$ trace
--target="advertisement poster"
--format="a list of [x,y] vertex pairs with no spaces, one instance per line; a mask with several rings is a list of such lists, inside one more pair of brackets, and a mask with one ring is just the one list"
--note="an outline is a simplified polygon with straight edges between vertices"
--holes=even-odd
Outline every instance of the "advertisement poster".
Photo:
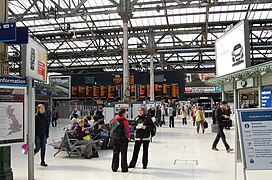
[[26,77],[31,77],[37,80],[41,81],[46,82],[47,78],[47,53],[46,49],[33,39],[29,38],[29,42],[24,50],[26,53],[26,65],[25,69],[26,73]]
[[53,86],[54,89],[53,94],[53,98],[58,99],[70,99],[71,97],[71,77],[69,76],[50,76],[50,85]]
[[3,145],[21,142],[24,142],[24,118],[25,114],[24,113],[26,88],[20,87],[10,87],[0,86],[0,112],[1,116],[0,127],[0,146]]
[[239,130],[241,141],[240,139],[243,155],[244,168],[255,170],[260,169],[272,169],[272,109],[247,109],[245,110],[238,110],[239,114]]
[[250,66],[250,59],[249,54],[250,56],[249,35],[249,28],[248,21],[244,20],[238,23],[230,29],[219,38],[217,39],[215,43],[216,51],[216,74],[217,76],[221,76],[234,72],[244,69],[249,66]]

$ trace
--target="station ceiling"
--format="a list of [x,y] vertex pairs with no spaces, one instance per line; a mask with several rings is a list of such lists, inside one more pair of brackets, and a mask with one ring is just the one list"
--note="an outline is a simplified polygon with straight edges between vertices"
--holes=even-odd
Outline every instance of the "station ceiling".
[[[248,19],[250,23],[251,60],[253,65],[271,60],[272,56],[272,0],[173,0],[77,0],[9,0],[9,22],[17,22],[17,26],[25,26],[29,27],[30,34],[43,44],[48,51],[48,71],[66,74],[71,74],[107,71],[122,71],[123,22],[119,14],[120,10],[119,5],[123,3],[131,3],[133,16],[129,21],[129,61],[131,70],[148,70],[149,66],[150,49],[148,48],[150,31],[154,35],[155,47],[155,55],[154,59],[155,69],[160,70],[180,69],[186,72],[215,72],[215,40],[219,37],[228,29],[242,19]],[[11,45],[9,49],[9,59],[12,72],[17,73],[20,66],[20,46]]]

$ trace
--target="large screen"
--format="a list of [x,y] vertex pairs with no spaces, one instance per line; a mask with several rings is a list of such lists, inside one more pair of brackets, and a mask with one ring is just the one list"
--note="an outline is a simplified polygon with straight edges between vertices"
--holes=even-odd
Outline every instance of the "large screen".
[[225,33],[225,34],[218,39],[217,39],[215,44],[216,50],[216,74],[217,76],[221,76],[244,69],[249,66],[250,66],[250,61],[249,32],[249,28],[248,21],[246,20],[242,20]]
[[69,76],[50,76],[50,84],[53,88],[53,98],[58,99],[70,99],[71,97],[71,77]]

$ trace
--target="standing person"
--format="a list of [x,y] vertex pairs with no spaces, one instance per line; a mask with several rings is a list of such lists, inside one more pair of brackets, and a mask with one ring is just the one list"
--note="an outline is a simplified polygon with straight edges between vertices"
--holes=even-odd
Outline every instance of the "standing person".
[[192,108],[191,117],[193,122],[193,126],[195,126],[196,122],[196,106],[193,106]]
[[119,108],[118,115],[110,122],[111,130],[111,137],[113,141],[113,152],[112,167],[112,171],[115,172],[116,172],[119,166],[119,155],[121,151],[121,166],[122,172],[128,172],[127,158],[127,154],[128,142],[130,139],[130,132],[127,119],[125,118],[126,116],[126,109],[122,108],[120,110]]
[[187,116],[187,108],[186,110],[185,106],[181,106],[183,107],[180,109],[180,114],[182,119],[182,123],[183,125],[187,125],[187,118],[186,120]]
[[155,115],[156,119],[156,123],[157,127],[161,126],[160,127],[162,126],[161,119],[162,114],[161,107],[160,105],[157,105],[156,110],[156,117]]
[[149,143],[151,140],[151,129],[152,131],[155,127],[154,123],[153,122],[150,117],[147,116],[147,113],[145,108],[139,108],[138,113],[138,115],[134,121],[133,124],[134,129],[136,134],[135,137],[135,141],[133,155],[132,160],[131,160],[129,165],[128,168],[135,168],[137,161],[140,148],[143,143],[143,156],[142,161],[143,165],[143,169],[146,169],[148,164],[148,151]]
[[216,109],[215,114],[216,122],[218,125],[218,130],[217,135],[212,145],[212,150],[219,151],[216,147],[220,139],[221,138],[228,153],[234,150],[231,148],[230,147],[226,141],[226,137],[223,131],[222,120],[225,119],[229,118],[230,117],[224,114],[224,110],[225,110],[227,106],[227,102],[223,100],[219,108]]
[[197,126],[196,130],[198,134],[199,133],[200,127],[201,125],[203,135],[205,131],[204,125],[205,117],[204,112],[202,107],[198,107],[198,111],[196,113],[196,124]]
[[57,118],[58,112],[57,112],[55,107],[53,107],[52,110],[52,127],[56,127],[57,125]]
[[165,124],[165,108],[163,104],[161,107],[162,123],[164,126]]
[[174,116],[176,115],[175,110],[172,106],[169,106],[168,109],[169,121],[169,125],[170,129],[172,126],[174,129]]
[[45,111],[45,107],[43,104],[39,104],[37,107],[37,112],[35,116],[35,145],[34,154],[35,154],[41,150],[41,161],[40,165],[46,167],[49,165],[45,163],[45,159],[46,143],[47,139],[49,136],[49,122],[47,117],[46,116]]

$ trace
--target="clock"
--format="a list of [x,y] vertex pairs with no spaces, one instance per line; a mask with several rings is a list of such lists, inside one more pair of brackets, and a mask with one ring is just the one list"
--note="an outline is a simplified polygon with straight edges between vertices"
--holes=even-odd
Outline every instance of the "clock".
[[242,80],[241,82],[241,86],[244,87],[248,86],[247,85],[247,81],[246,80]]

